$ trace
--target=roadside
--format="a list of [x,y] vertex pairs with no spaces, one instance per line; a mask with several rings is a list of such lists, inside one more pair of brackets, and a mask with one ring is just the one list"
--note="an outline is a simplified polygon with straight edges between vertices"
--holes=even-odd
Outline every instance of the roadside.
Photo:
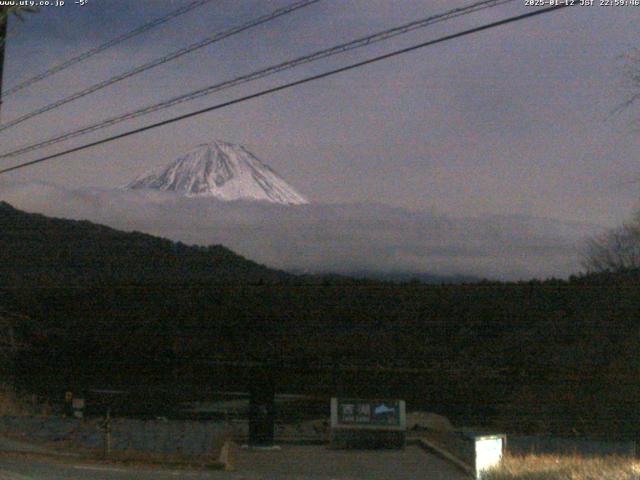
[[322,440],[323,434],[316,433],[316,441],[312,443],[303,439],[300,443],[292,440],[293,435],[287,435],[288,439],[280,443],[280,449],[271,451],[243,449],[231,442],[207,456],[190,456],[162,453],[126,451],[112,451],[109,459],[104,459],[102,449],[70,449],[64,442],[34,443],[24,438],[0,436],[0,476],[0,480],[22,480],[34,478],[51,478],[72,479],[95,478],[115,479],[126,478],[173,478],[186,475],[190,478],[233,479],[313,480],[346,479],[354,480],[413,479],[426,476],[435,480],[461,480],[468,477],[449,462],[412,444],[401,450],[330,450]]
[[181,469],[204,470],[223,470],[227,467],[226,462],[227,458],[221,458],[220,455],[207,457],[201,456],[195,457],[137,452],[112,452],[106,460],[103,453],[98,450],[72,451],[38,445],[0,435],[0,466],[8,459],[22,459],[26,462],[36,461],[53,463],[61,465],[77,462],[86,462],[99,466],[127,466],[139,468],[145,467],[156,468],[160,467]]
[[131,479],[140,480],[164,480],[182,478],[222,480],[239,480],[248,478],[237,474],[219,471],[169,468],[165,466],[143,465],[123,465],[107,463],[90,462],[58,458],[54,459],[28,455],[19,456],[11,455],[0,455],[0,480],[59,480],[78,480],[82,479],[109,480]]
[[462,480],[468,478],[448,463],[413,446],[400,451],[367,451],[363,450],[349,451],[330,450],[322,446],[282,446],[281,450],[269,451],[234,449],[233,454],[235,471],[230,472],[167,467],[163,465],[126,465],[109,462],[88,462],[79,459],[65,458],[46,458],[32,454],[16,455],[0,455],[0,480],[59,479],[63,480],[94,479],[98,480],[141,479],[164,479],[186,478],[220,480],[360,480],[413,480],[417,478],[427,478],[435,480]]
[[469,477],[448,462],[414,445],[409,445],[401,450],[332,450],[324,446],[282,445],[280,451],[241,450],[234,452],[235,466],[237,471],[251,476],[246,478],[293,479],[339,479],[362,480],[414,480],[420,478],[428,478],[432,480],[463,480]]
[[70,452],[66,452],[55,450],[31,443],[26,442],[4,436],[0,436],[0,452],[3,453],[32,454],[55,456],[78,456],[77,454]]

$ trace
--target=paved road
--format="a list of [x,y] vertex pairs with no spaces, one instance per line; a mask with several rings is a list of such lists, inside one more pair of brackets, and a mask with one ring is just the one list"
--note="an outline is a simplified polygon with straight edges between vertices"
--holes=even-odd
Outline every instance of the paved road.
[[409,446],[402,450],[331,450],[322,446],[283,446],[282,450],[273,452],[265,451],[236,451],[232,457],[239,472],[254,472],[257,476],[249,478],[261,479],[304,480],[310,479],[335,480],[414,480],[418,479],[441,480],[463,480],[468,478],[451,464],[415,446]]
[[219,480],[225,479],[232,480],[249,479],[250,477],[237,476],[235,473],[229,474],[225,472],[193,472],[189,471],[122,467],[116,466],[86,464],[81,462],[75,463],[61,463],[39,459],[31,459],[5,456],[0,458],[0,480],[77,480],[81,479],[110,480],[132,479],[141,480],[173,480],[177,478]]
[[462,480],[467,478],[448,463],[424,452],[417,447],[409,447],[402,451],[334,451],[319,447],[286,446],[280,451],[236,451],[235,457],[236,472],[175,470],[160,468],[137,468],[87,463],[68,458],[63,461],[32,457],[8,455],[0,455],[0,480],[75,480],[80,479],[113,480],[129,479],[144,480],[165,480],[177,478],[219,480],[384,480],[426,479],[435,480]]

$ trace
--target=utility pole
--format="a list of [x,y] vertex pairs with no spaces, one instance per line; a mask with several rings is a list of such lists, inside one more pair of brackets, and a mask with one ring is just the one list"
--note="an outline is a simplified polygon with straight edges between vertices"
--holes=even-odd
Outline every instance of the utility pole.
[[0,121],[1,119],[2,93],[2,87],[3,73],[5,50],[6,39],[8,20],[8,13],[3,9],[0,13]]

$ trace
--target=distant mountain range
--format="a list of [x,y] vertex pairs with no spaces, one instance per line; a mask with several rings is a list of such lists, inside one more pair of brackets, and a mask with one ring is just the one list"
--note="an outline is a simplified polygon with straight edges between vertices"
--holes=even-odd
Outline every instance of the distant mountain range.
[[246,259],[219,245],[204,247],[189,246],[137,232],[127,233],[89,222],[49,218],[42,215],[22,212],[4,202],[0,202],[0,287],[44,287],[141,284],[148,285],[169,285],[279,282],[293,279],[293,275],[266,267]]
[[125,188],[134,190],[147,189],[166,191],[189,197],[212,197],[222,200],[251,200],[290,205],[296,205],[309,203],[304,197],[288,184],[272,169],[261,161],[243,146],[221,141],[215,141],[209,144],[202,144],[166,166],[154,172],[148,173],[128,184]]
[[424,275],[438,277],[470,277],[509,280],[556,277],[562,278],[580,272],[579,255],[586,239],[603,231],[602,226],[523,215],[486,215],[474,217],[455,217],[427,211],[413,211],[381,204],[325,204],[289,205],[264,201],[226,201],[210,196],[186,196],[155,189],[136,189],[132,190],[85,188],[72,189],[45,183],[6,185],[0,191],[0,199],[22,210],[44,214],[52,217],[87,220],[123,231],[136,231],[193,245],[223,245],[244,257],[276,269],[313,274],[329,272],[348,276],[365,273],[367,277],[388,278],[404,281]]
[[470,276],[454,276],[402,273],[381,274],[364,271],[358,271],[348,275],[335,275],[330,272],[315,274],[299,271],[289,273],[269,268],[247,259],[220,245],[206,246],[191,246],[138,232],[124,232],[91,222],[53,218],[21,211],[0,200],[0,288],[36,285],[44,287],[69,286],[129,285],[133,284],[160,285],[293,283],[314,284],[324,283],[347,284],[365,279],[382,282],[403,282],[418,280],[424,283],[452,283],[471,282],[478,279]]
[[357,271],[348,272],[344,275],[357,279],[365,279],[376,280],[385,282],[400,283],[408,283],[417,282],[425,284],[450,284],[473,283],[481,281],[482,277],[467,275],[438,275],[426,273],[402,272],[391,272],[387,273],[383,272]]

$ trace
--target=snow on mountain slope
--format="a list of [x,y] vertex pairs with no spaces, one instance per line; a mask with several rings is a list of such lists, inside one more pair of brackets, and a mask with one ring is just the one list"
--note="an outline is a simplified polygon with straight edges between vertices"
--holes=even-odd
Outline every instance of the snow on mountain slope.
[[151,189],[174,192],[181,195],[191,197],[214,197],[225,201],[242,199],[264,201],[273,203],[293,205],[308,204],[307,200],[269,167],[242,146],[220,141],[215,141],[209,144],[202,144],[162,169],[142,176],[127,185],[126,189]]

